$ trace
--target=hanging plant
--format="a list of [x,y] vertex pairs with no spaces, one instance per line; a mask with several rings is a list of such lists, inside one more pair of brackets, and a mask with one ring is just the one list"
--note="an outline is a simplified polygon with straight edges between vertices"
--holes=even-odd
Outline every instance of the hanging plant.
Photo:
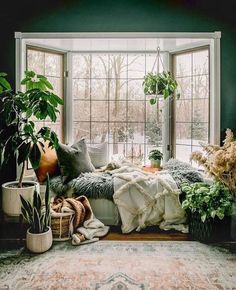
[[[143,83],[144,91],[145,95],[155,95],[155,97],[150,99],[150,104],[153,105],[157,102],[157,96],[160,95],[164,97],[164,99],[166,99],[175,93],[176,89],[177,89],[178,85],[177,81],[172,77],[170,72],[166,72],[164,71],[161,73],[153,73],[151,72],[146,75],[145,75]],[[179,97],[179,94],[177,94],[177,97]]]

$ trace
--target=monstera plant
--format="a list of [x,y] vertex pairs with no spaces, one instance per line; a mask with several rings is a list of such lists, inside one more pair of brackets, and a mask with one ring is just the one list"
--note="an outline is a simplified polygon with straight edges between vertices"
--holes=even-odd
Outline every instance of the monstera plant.
[[[29,159],[34,169],[38,168],[45,142],[49,142],[49,147],[53,147],[57,148],[58,144],[58,139],[56,133],[46,126],[36,130],[35,120],[47,120],[56,121],[59,106],[63,104],[62,99],[54,93],[52,85],[44,75],[39,75],[32,71],[26,71],[25,76],[21,83],[26,89],[22,92],[14,92],[6,78],[6,73],[0,73],[0,118],[4,124],[3,128],[0,132],[0,138],[1,162],[7,164],[11,158],[16,157],[19,166],[21,164],[21,174],[18,182],[9,182],[2,185],[3,191],[3,210],[10,215],[20,215],[20,194],[26,198],[32,199],[35,185],[28,181],[24,184],[23,180],[26,162]],[[13,192],[17,193],[13,198],[17,203],[13,209],[9,202],[12,198]]]

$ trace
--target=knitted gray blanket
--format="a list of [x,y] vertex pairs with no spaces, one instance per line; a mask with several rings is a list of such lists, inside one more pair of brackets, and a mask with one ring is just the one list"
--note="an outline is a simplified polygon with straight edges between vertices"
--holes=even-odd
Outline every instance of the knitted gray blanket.
[[[114,201],[113,200],[114,189],[113,184],[113,179],[111,174],[102,172],[93,172],[89,173],[83,173],[79,176],[66,184],[63,183],[60,176],[55,177],[50,180],[50,188],[55,194],[59,196],[84,195],[88,198],[93,198],[98,199],[103,198]],[[168,173],[172,176],[176,183],[179,188],[183,182],[193,183],[196,182],[203,181],[202,175],[195,169],[189,164],[175,159],[170,159],[163,167],[163,169],[168,171]]]
[[163,169],[168,171],[175,181],[179,189],[181,186],[181,184],[185,182],[190,183],[201,182],[203,181],[203,177],[200,172],[189,164],[176,159],[170,159],[167,163],[163,165]]
[[84,195],[88,198],[93,198],[97,199],[104,198],[109,200],[113,200],[113,192],[114,194],[112,177],[110,174],[101,172],[92,172],[90,173],[83,173],[79,176],[66,184],[63,183],[60,176],[55,177],[50,180],[50,188],[53,192],[59,196]]

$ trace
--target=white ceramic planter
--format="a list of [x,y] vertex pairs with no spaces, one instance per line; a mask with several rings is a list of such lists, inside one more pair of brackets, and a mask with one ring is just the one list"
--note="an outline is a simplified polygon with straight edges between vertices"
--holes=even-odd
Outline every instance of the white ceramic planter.
[[[27,200],[31,203],[32,203],[33,199],[33,194],[35,190],[39,190],[39,185],[37,182],[31,181],[26,181],[22,183],[32,184],[31,185],[31,186],[19,188],[17,187],[18,181],[13,181],[15,182],[8,182],[3,184],[2,187],[2,208],[4,213],[10,216],[19,216],[21,213],[21,204],[20,195],[21,195]],[[14,185],[14,187],[9,187],[10,185]]]
[[52,234],[51,228],[49,227],[48,231],[43,233],[38,234],[30,233],[30,229],[27,230],[26,239],[26,246],[28,250],[34,253],[42,253],[50,249],[51,248],[53,239]]

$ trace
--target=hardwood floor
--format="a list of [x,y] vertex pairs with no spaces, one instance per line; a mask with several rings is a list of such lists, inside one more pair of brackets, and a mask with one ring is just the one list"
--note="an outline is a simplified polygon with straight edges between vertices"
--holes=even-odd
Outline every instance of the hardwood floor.
[[186,241],[191,240],[188,234],[186,234],[172,230],[168,231],[163,231],[159,229],[155,226],[151,227],[149,227],[145,229],[140,232],[133,231],[132,233],[126,234],[122,234],[120,228],[121,227],[112,227],[111,226],[109,234],[101,239],[105,240],[132,241]]

